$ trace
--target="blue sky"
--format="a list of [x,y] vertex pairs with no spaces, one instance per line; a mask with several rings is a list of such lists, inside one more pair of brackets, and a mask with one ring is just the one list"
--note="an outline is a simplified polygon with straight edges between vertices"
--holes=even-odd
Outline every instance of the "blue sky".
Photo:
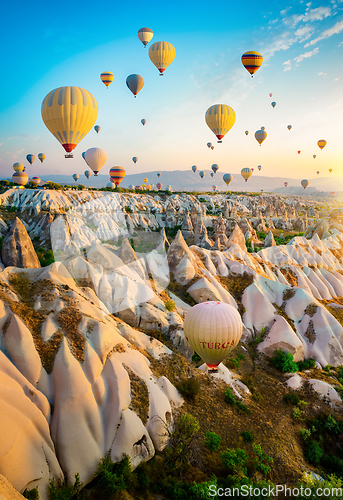
[[[82,172],[87,168],[80,154],[90,147],[102,147],[107,153],[108,160],[101,173],[116,165],[124,167],[128,173],[156,170],[189,169],[194,163],[201,169],[209,169],[212,163],[219,164],[221,173],[238,174],[243,167],[255,167],[262,165],[261,176],[314,177],[317,169],[326,176],[330,167],[343,180],[342,157],[343,91],[343,1],[326,2],[228,2],[212,6],[201,2],[141,3],[74,2],[66,9],[60,4],[16,2],[14,12],[9,3],[3,8],[3,18],[17,21],[3,24],[1,34],[3,46],[0,112],[0,177],[10,177],[14,161],[26,163],[28,176]],[[98,124],[103,128],[98,135],[92,130],[77,147],[72,160],[64,158],[64,150],[45,127],[41,119],[40,108],[42,100],[49,91],[64,84],[82,86],[94,94],[99,106]],[[176,57],[162,79],[148,57],[148,52],[137,38],[137,30],[148,25],[154,32],[153,42],[163,40],[171,42],[176,47]],[[225,103],[234,108],[237,116],[235,125],[220,145],[204,122],[204,115],[207,108],[214,103]],[[240,62],[241,54],[248,50],[258,50],[264,57],[263,64],[252,80]],[[135,100],[124,83],[130,73],[139,73],[145,78],[145,85]],[[26,154],[43,152],[48,156],[43,165],[37,159],[31,168],[25,159]],[[105,70],[114,72],[115,79],[107,91],[98,76]],[[260,148],[255,140],[253,132],[265,125],[268,137]],[[329,142],[322,152],[316,144],[322,137]],[[216,146],[212,152],[205,145],[210,141]],[[147,123],[144,128],[139,121],[146,117]],[[274,99],[278,105],[273,109],[270,104]],[[137,165],[130,159],[138,156]],[[286,130],[289,123],[293,126],[291,131]]]

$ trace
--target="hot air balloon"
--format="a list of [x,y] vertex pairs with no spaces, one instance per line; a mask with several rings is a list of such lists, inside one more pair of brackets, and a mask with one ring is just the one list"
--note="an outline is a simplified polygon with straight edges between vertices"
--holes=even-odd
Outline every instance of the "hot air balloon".
[[275,100],[274,102],[271,103],[272,107],[275,108],[276,104]]
[[138,159],[137,157],[133,157],[132,160],[134,163],[137,163]]
[[317,173],[318,176],[320,172],[320,171],[315,172]]
[[191,168],[193,172],[196,172],[197,168],[196,164],[195,166],[194,164]]
[[156,186],[158,190],[161,190],[163,186],[163,184],[161,183],[157,183]]
[[318,146],[321,150],[326,146],[327,142],[326,140],[322,139],[318,141],[317,144]]
[[292,125],[288,125],[287,128],[289,130],[293,129],[292,128]]
[[85,152],[81,152],[83,153],[81,154],[84,160],[85,160]]
[[245,132],[245,135],[249,135],[249,131],[247,129]]
[[146,190],[151,190],[152,186],[149,184],[148,184],[145,186]]
[[211,150],[214,150],[214,146],[212,144],[211,146]]
[[24,166],[23,172],[27,171],[26,170],[26,166]]
[[214,173],[214,174],[218,171],[219,167],[219,165],[217,164],[213,164],[211,167],[211,168]]
[[288,186],[288,182],[284,182],[284,186],[287,187]]
[[213,191],[216,191],[217,187],[218,186],[214,185],[212,187]]
[[307,189],[305,188],[309,185],[309,181],[305,179],[301,181],[301,184],[304,189]]
[[336,194],[335,192],[334,192],[332,192],[330,193],[333,198]]
[[132,185],[127,186],[129,187],[127,188],[132,190],[135,189],[135,186],[131,184]]
[[263,126],[261,126],[261,130],[264,131],[265,131],[265,127]]
[[144,84],[144,78],[140,75],[136,74],[132,74],[128,76],[126,80],[126,84],[129,89],[133,94],[135,98],[142,88],[143,88]]
[[42,164],[46,158],[46,155],[44,153],[40,153],[39,152],[38,157],[41,162]]
[[33,183],[37,186],[40,184],[41,180],[39,177],[36,176],[32,178],[31,181]]
[[137,35],[140,41],[143,43],[144,47],[145,49],[146,47],[146,45],[150,42],[153,37],[153,31],[149,28],[145,27],[140,29],[139,30],[137,34]]
[[144,184],[147,184],[148,180],[148,178],[144,178],[143,180]]
[[207,144],[207,147],[211,149],[212,145],[211,141],[210,143],[209,141]]
[[259,171],[262,169],[262,166],[260,165],[257,167]]
[[252,173],[254,170],[254,168],[251,168]]
[[274,95],[271,93],[269,93],[269,97],[272,97]]
[[142,119],[141,122],[143,126],[146,124],[146,119]]
[[[112,167],[109,172],[112,183],[113,182],[117,185],[115,186],[119,186],[121,182],[124,178],[126,174],[126,173],[125,169],[119,166],[114,166],[116,167]],[[141,186],[137,187],[135,188],[137,189],[141,189]]]
[[244,53],[241,58],[242,63],[243,65],[251,75],[253,77],[254,73],[259,69],[262,64],[263,60],[263,56],[259,53],[254,51],[251,51]]
[[31,164],[33,164],[33,163],[35,160],[35,156],[32,154],[28,154],[26,157],[27,161]]
[[205,172],[204,171],[200,171],[199,174],[199,175],[202,179],[205,175]]
[[332,171],[332,169],[329,169],[330,174]]
[[297,153],[300,154],[301,154],[301,150],[298,150]]
[[[92,94],[86,90],[78,87],[67,86],[58,88],[50,92],[43,100],[41,108],[42,119],[48,129],[62,145],[67,153],[70,153],[91,129],[94,125],[98,114],[98,106],[96,101]],[[70,154],[65,157],[74,157]]]
[[106,187],[113,189],[117,188],[116,187],[116,184],[115,183],[111,181],[112,182],[107,183]]
[[98,134],[99,132],[101,129],[102,128],[98,125],[96,125],[95,124],[94,129]]
[[149,51],[149,57],[152,62],[156,67],[160,73],[160,76],[163,76],[163,73],[168,66],[172,63],[175,57],[176,52],[174,47],[171,43],[167,42],[156,42],[150,46]]
[[265,139],[266,139],[267,135],[266,131],[261,128],[261,129],[255,132],[255,138],[259,144],[261,147],[261,145]]
[[17,162],[13,164],[13,168],[15,172],[23,172],[24,170],[24,165],[21,163]]
[[107,155],[105,151],[99,148],[89,148],[85,153],[85,160],[87,164],[93,171],[95,176],[97,176],[99,172],[107,160]]
[[79,175],[77,174],[73,174],[72,176],[75,182],[79,179]]
[[142,190],[142,186],[138,185],[134,187],[136,188],[134,189],[138,190]]
[[171,185],[167,185],[166,189],[168,190],[166,191],[172,192],[172,188]]
[[212,177],[214,177],[214,172],[211,172],[210,175]]
[[241,174],[245,181],[246,182],[247,182],[249,178],[250,178],[252,174],[252,170],[249,168],[244,168],[241,170]]
[[161,173],[157,173],[157,174],[158,179],[161,175]]
[[314,160],[316,157],[316,155],[313,155]]
[[20,172],[15,172],[12,176],[12,181],[17,184],[21,186],[24,186],[28,181],[28,175],[22,171]]
[[243,326],[240,315],[234,307],[228,304],[218,301],[210,301],[197,304],[189,310],[184,321],[184,331],[186,339],[191,347],[205,362],[210,370],[213,371],[237,345],[241,337]]
[[114,79],[114,76],[112,72],[103,72],[102,74],[101,72],[100,78],[101,80],[107,88],[108,88],[110,84],[111,84]]
[[223,104],[217,104],[208,108],[205,114],[205,121],[208,126],[216,136],[218,140],[217,142],[221,143],[223,138],[228,131],[232,128],[234,124],[236,119],[236,115],[234,110],[230,106]]
[[88,180],[92,174],[92,171],[88,170],[87,169],[84,173],[84,175],[85,175]]
[[232,174],[228,173],[227,173],[223,175],[223,179],[227,186],[228,185],[229,185],[233,179],[233,178]]

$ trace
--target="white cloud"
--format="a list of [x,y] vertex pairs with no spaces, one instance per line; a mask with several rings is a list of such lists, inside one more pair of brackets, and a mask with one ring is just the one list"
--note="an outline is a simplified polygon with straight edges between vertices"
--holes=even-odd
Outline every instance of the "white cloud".
[[320,36],[310,42],[308,42],[305,46],[305,48],[309,46],[313,45],[319,41],[323,40],[323,39],[331,37],[333,35],[340,33],[343,29],[343,20],[338,22],[337,22],[334,26],[322,32]]
[[306,52],[303,54],[294,58],[294,61],[296,61],[296,66],[298,66],[304,59],[312,57],[312,56],[317,54],[319,52],[319,48],[318,47],[310,51]]
[[291,70],[291,61],[289,60],[287,61],[286,61],[283,63],[284,67],[284,72],[289,71],[287,70]]
[[319,71],[318,76],[327,76],[327,73],[321,72],[320,73]]
[[309,26],[305,26],[300,28],[299,28],[295,31],[294,35],[298,38],[300,38],[299,43],[301,43],[313,35],[313,29]]
[[303,22],[314,21],[320,21],[327,17],[331,16],[331,8],[329,7],[317,7],[319,8],[312,9],[306,12],[304,16],[303,17]]

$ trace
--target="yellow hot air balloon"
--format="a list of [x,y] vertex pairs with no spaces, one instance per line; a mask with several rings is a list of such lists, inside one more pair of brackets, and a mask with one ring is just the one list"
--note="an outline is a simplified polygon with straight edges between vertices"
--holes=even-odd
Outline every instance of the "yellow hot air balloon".
[[327,142],[326,140],[322,139],[318,141],[317,144],[318,146],[321,150],[326,146]]
[[108,88],[110,84],[111,84],[114,79],[114,76],[112,72],[103,72],[102,74],[101,72],[100,78],[101,80],[107,88]]
[[266,131],[261,129],[255,132],[255,138],[259,144],[261,147],[261,145],[266,138],[267,137],[267,133]]
[[150,42],[153,37],[153,31],[149,28],[144,27],[144,28],[139,29],[137,35],[140,41],[143,43],[144,47],[145,49],[146,47],[146,45]]
[[330,174],[332,171],[332,169],[329,169]]
[[236,115],[234,110],[230,106],[223,104],[216,104],[208,108],[205,114],[205,119],[206,123],[218,139],[217,143],[221,143],[223,138],[228,131],[232,128],[234,124],[236,119]]
[[254,73],[259,69],[263,62],[263,56],[259,53],[255,51],[248,51],[242,55],[241,60],[243,65],[251,75],[253,77]]
[[39,153],[38,156],[39,160],[43,163],[46,158],[46,155],[43,153]]
[[24,165],[21,163],[17,162],[13,164],[13,168],[15,172],[23,172],[24,170]]
[[248,168],[244,168],[241,170],[241,174],[245,181],[246,183],[251,176],[253,172],[252,173],[252,169]]
[[197,304],[190,309],[187,314],[184,323],[184,330],[185,336],[192,349],[204,360],[210,370],[214,371],[217,367],[225,358],[238,344],[242,334],[243,325],[240,315],[234,307],[228,304],[217,301],[209,301]]
[[163,73],[168,66],[172,63],[175,57],[176,53],[174,46],[171,43],[162,41],[164,42],[157,42],[151,45],[149,49],[149,57],[153,64],[156,66],[160,73],[160,76],[163,76]]
[[[97,102],[92,94],[88,91],[79,87],[68,86],[55,89],[48,94],[43,100],[41,110],[42,118],[46,126],[49,130],[61,144],[67,153],[70,153],[92,128],[94,126],[98,113],[98,107]],[[65,157],[74,157],[71,153]]]
[[148,182],[148,178],[144,178],[143,181],[145,184]]

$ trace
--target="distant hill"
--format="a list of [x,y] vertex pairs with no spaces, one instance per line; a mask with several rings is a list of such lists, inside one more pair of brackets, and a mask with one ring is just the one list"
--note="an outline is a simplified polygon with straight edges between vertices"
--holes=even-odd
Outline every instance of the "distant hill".
[[[143,184],[143,178],[147,177],[149,184],[156,184],[160,181],[164,187],[170,184],[174,190],[197,191],[211,191],[213,185],[217,185],[219,191],[227,190],[240,191],[273,191],[282,193],[299,194],[303,194],[304,190],[300,184],[300,180],[284,177],[267,177],[260,174],[257,170],[246,184],[240,173],[233,175],[233,180],[227,189],[222,177],[224,173],[219,171],[213,178],[210,176],[211,170],[204,170],[206,176],[201,180],[198,171],[194,173],[190,170],[176,170],[174,171],[159,171],[161,175],[159,179],[157,176],[158,171],[154,171],[127,175],[120,185],[126,188],[131,184],[138,185]],[[71,175],[50,175],[42,176],[42,180],[71,185],[78,184],[82,184],[88,187],[104,187],[110,180],[108,175],[91,176],[88,181],[82,173],[77,183],[72,179]],[[318,176],[309,180],[309,187],[306,189],[306,193],[312,193],[324,191],[329,192],[334,191],[338,192],[343,190],[343,179],[335,177],[322,177]],[[288,187],[284,188],[284,182],[288,182]]]

